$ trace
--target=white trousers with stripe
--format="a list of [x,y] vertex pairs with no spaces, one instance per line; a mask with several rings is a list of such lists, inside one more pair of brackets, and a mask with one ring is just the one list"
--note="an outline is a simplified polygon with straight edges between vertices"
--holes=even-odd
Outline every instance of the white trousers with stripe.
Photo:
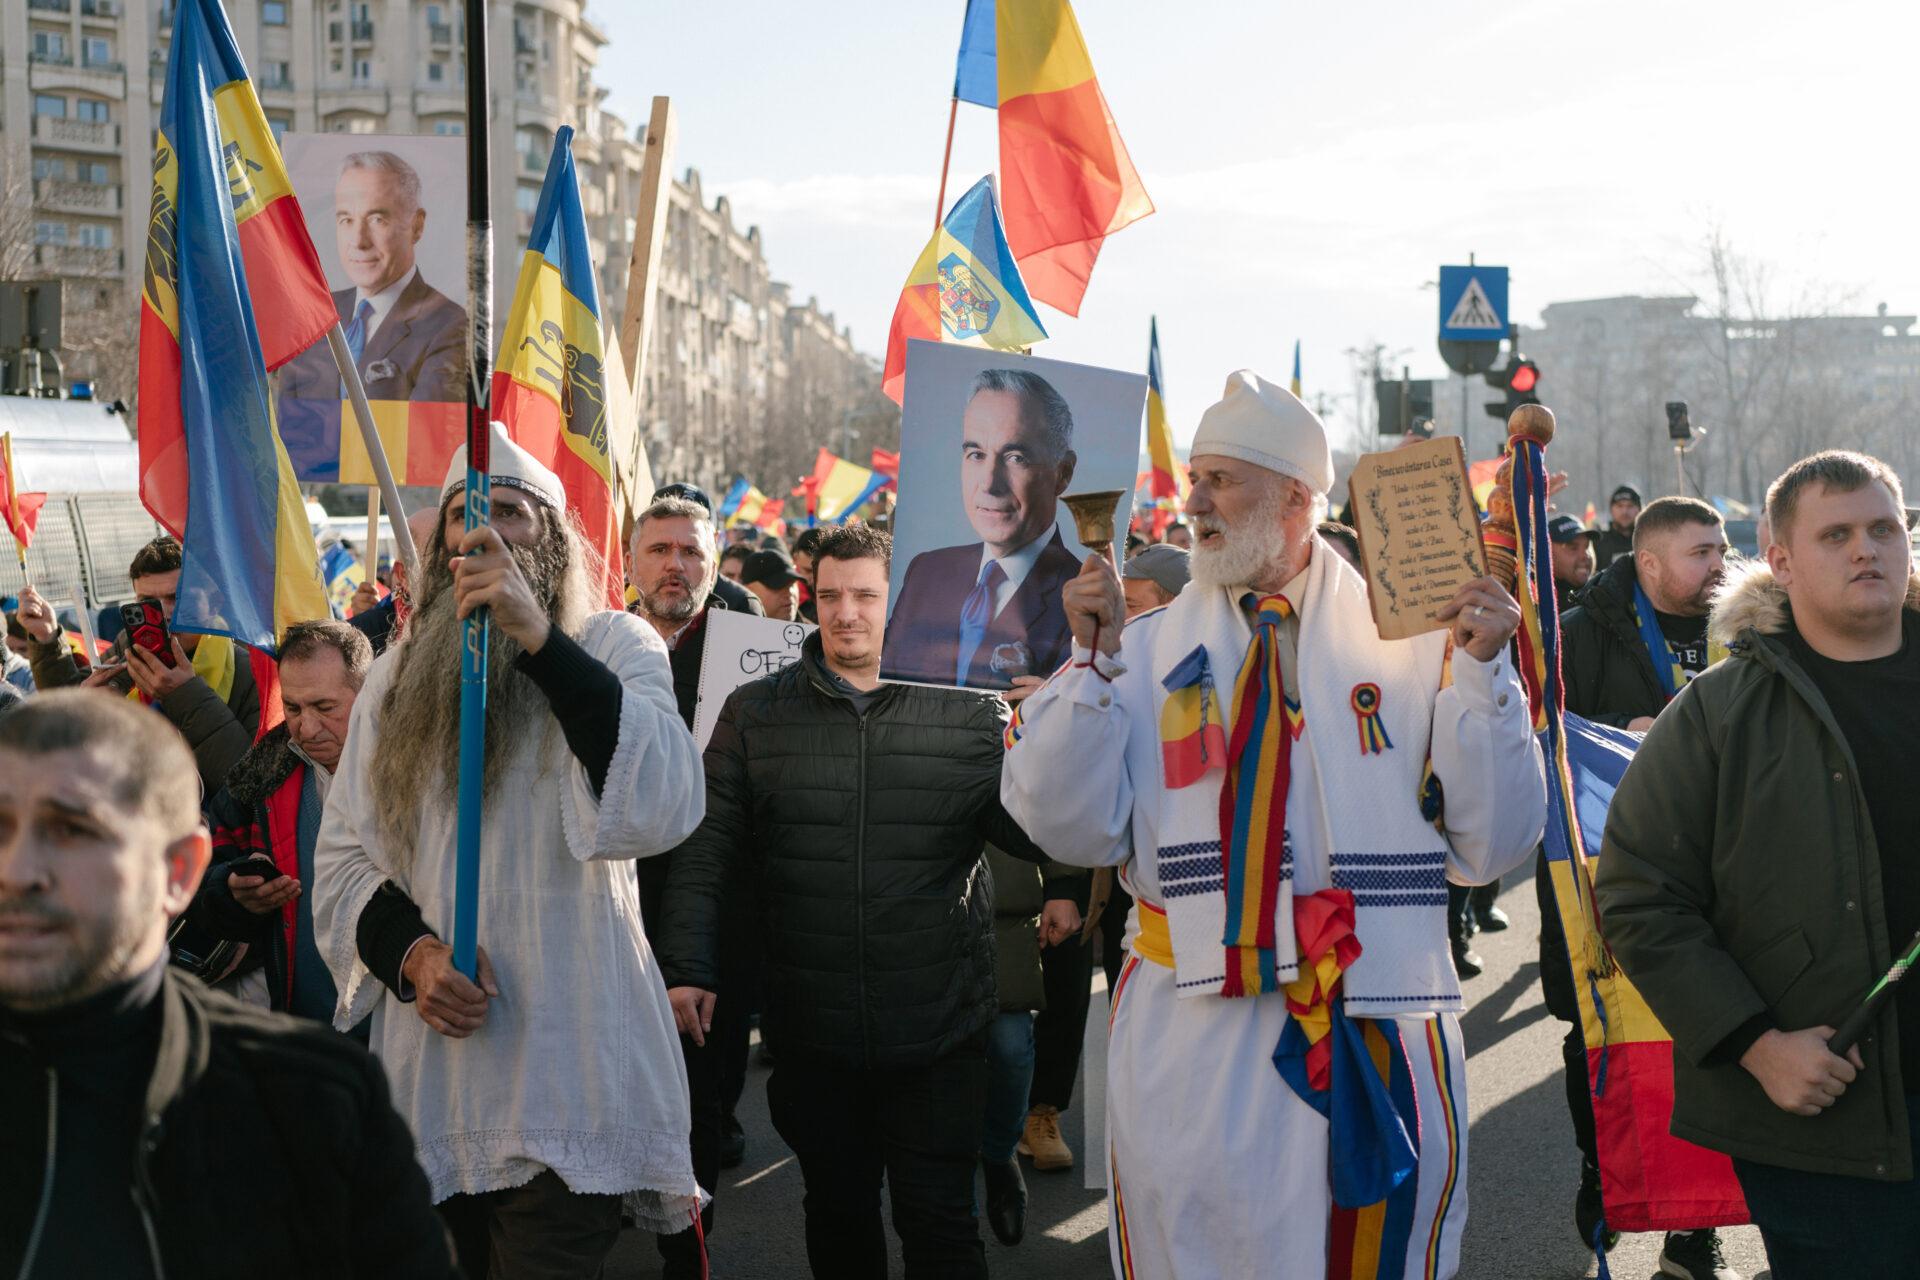
[[[1321,1280],[1325,1275],[1330,1202],[1327,1122],[1288,1087],[1271,1061],[1287,1017],[1283,999],[1177,998],[1172,970],[1130,954],[1112,997],[1108,1065],[1110,1251],[1119,1280],[1218,1280],[1223,1277]],[[1417,1202],[1402,1275],[1407,1280],[1445,1280],[1456,1273],[1466,1213],[1467,1088],[1458,1020],[1448,1015],[1397,1019],[1417,1092],[1421,1131]]]

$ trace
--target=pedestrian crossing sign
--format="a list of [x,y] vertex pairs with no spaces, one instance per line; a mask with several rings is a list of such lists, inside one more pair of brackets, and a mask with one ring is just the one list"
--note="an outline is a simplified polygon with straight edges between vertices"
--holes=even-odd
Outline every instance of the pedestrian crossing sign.
[[1441,266],[1440,271],[1440,337],[1443,341],[1498,342],[1508,335],[1508,271],[1506,267],[1469,266]]

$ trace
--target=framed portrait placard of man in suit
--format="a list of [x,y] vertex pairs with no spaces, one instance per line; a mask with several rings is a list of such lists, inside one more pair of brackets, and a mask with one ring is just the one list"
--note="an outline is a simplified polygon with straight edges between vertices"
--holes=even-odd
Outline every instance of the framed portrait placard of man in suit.
[[1019,676],[1048,676],[1069,658],[1071,641],[1060,593],[1087,555],[1061,496],[1070,492],[1134,489],[1147,380],[1141,375],[956,345],[914,340],[908,350],[889,615],[882,648],[882,677],[897,682],[1004,690]]
[[[289,133],[281,140],[287,167],[334,299],[343,333],[373,410],[375,422],[399,484],[438,484],[463,434],[467,329],[464,251],[465,142],[456,136]],[[339,370],[323,341],[285,366],[278,375],[279,423],[298,479],[313,482],[372,483],[373,477]]]

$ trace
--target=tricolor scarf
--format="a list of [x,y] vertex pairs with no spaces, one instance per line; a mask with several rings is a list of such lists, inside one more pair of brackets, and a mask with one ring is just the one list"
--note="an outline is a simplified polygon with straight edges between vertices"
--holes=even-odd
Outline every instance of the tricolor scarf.
[[[1673,699],[1692,677],[1681,664],[1660,626],[1656,610],[1636,577],[1634,585],[1633,606],[1639,633],[1667,699]],[[1708,666],[1715,664],[1728,655],[1725,646],[1708,639]]]
[[[1444,632],[1391,643],[1378,638],[1362,578],[1325,543],[1317,541],[1300,594],[1299,690],[1281,690],[1272,625],[1256,635],[1234,591],[1193,584],[1165,609],[1151,640],[1150,659],[1163,756],[1155,863],[1174,956],[1176,990],[1181,996],[1252,995],[1278,990],[1297,976],[1292,879],[1297,857],[1284,821],[1289,807],[1316,804],[1330,848],[1310,851],[1328,866],[1333,884],[1354,894],[1357,932],[1367,951],[1344,979],[1346,1006],[1379,1017],[1459,1009],[1462,1001],[1446,943],[1444,870],[1448,846],[1420,805],[1445,643]],[[1224,759],[1211,750],[1197,772],[1167,766],[1199,761],[1199,748],[1178,752],[1165,736],[1170,725],[1200,733],[1200,718],[1182,713],[1183,690],[1224,683],[1225,672],[1236,672]],[[1354,729],[1353,690],[1361,682],[1376,686],[1379,728],[1391,747],[1362,751]],[[1312,750],[1317,794],[1301,794],[1292,751]]]
[[1253,605],[1252,638],[1236,679],[1232,709],[1232,735],[1226,751],[1226,777],[1220,791],[1219,811],[1225,896],[1225,980],[1221,993],[1226,998],[1264,994],[1280,990],[1276,959],[1276,915],[1283,876],[1292,878],[1285,836],[1292,742],[1280,656],[1279,628],[1292,613],[1291,604],[1280,594],[1256,598],[1250,591],[1242,600]]
[[1329,1122],[1329,1280],[1374,1280],[1402,1275],[1418,1191],[1420,1120],[1411,1071],[1398,1026],[1390,1020],[1347,1017],[1342,994],[1343,978],[1363,950],[1355,933],[1353,894],[1332,888],[1296,898],[1296,933],[1305,963],[1285,992],[1290,1016],[1274,1056],[1275,1065],[1291,1089]]

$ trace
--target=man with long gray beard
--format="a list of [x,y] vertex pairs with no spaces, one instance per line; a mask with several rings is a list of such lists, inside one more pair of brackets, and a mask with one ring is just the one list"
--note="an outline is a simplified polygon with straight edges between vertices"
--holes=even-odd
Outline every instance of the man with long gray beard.
[[[627,1213],[643,1228],[674,1233],[692,1222],[702,1200],[688,1156],[689,1102],[671,1015],[643,928],[630,861],[674,847],[704,813],[699,757],[674,705],[664,644],[653,630],[626,613],[592,613],[598,570],[568,517],[561,482],[494,425],[490,524],[463,532],[464,450],[456,453],[441,493],[441,526],[424,551],[415,609],[402,639],[375,664],[356,704],[315,854],[314,928],[340,994],[334,1023],[343,1029],[372,1014],[371,1046],[384,1063],[467,1276],[597,1276]],[[454,890],[462,619],[481,606],[491,612],[477,983],[454,971],[446,942]]]
[[1366,1276],[1452,1276],[1464,1221],[1466,1099],[1457,984],[1446,945],[1446,881],[1489,881],[1530,854],[1545,822],[1544,782],[1524,692],[1505,654],[1520,610],[1491,578],[1467,583],[1443,612],[1448,629],[1393,643],[1378,637],[1363,579],[1314,532],[1334,475],[1323,423],[1288,391],[1242,370],[1202,418],[1191,453],[1192,582],[1170,605],[1126,624],[1122,585],[1106,558],[1090,556],[1063,594],[1074,643],[1071,663],[1017,709],[1001,789],[1008,812],[1058,861],[1119,868],[1134,899],[1129,958],[1112,992],[1109,1049],[1110,1249],[1117,1274],[1165,1277],[1361,1275],[1353,1259],[1372,1258]]

